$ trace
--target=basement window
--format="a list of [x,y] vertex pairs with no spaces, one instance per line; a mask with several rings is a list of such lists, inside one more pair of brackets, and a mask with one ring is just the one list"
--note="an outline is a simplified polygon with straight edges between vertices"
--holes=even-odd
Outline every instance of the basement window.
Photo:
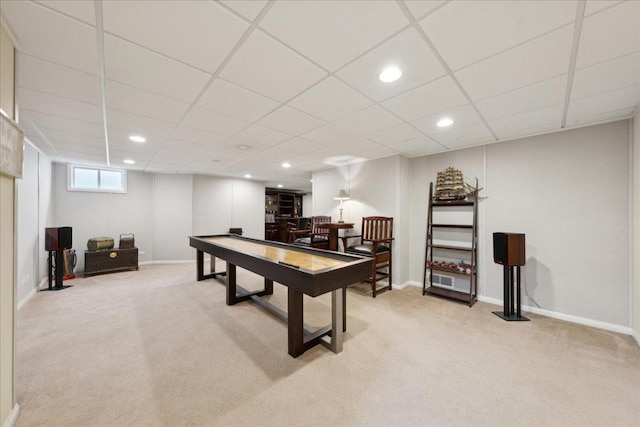
[[68,165],[68,174],[67,187],[68,191],[108,192],[115,193],[126,193],[126,185],[127,177],[126,170],[110,169],[90,167],[74,165]]

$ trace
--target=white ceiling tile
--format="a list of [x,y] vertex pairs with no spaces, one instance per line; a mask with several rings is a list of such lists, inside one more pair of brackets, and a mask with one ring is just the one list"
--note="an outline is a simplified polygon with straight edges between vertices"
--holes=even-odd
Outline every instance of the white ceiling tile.
[[561,126],[564,104],[560,104],[510,116],[489,121],[489,125],[500,139],[504,139],[524,135],[531,135],[555,129],[559,130]]
[[143,163],[147,163],[152,160],[156,155],[158,150],[152,153],[146,152],[132,152],[128,150],[118,149],[110,146],[110,162],[112,166],[116,163],[120,163],[124,166],[123,159],[130,159],[135,161],[135,167],[139,167]]
[[462,128],[454,128],[432,135],[431,138],[443,145],[449,148],[459,148],[483,143],[494,142],[495,138],[486,126],[482,123]]
[[360,111],[335,122],[336,125],[346,130],[359,135],[367,135],[402,123],[402,121],[392,114],[377,105],[376,105]]
[[106,166],[106,154],[99,154],[85,153],[77,151],[69,150],[56,150],[68,163],[83,165],[102,166]]
[[103,2],[104,29],[109,32],[213,74],[248,28],[247,23],[213,2],[179,1],[167,1],[158,2],[140,1],[115,1]]
[[254,31],[249,38],[229,62],[222,72],[221,77],[266,96],[284,102],[310,86],[325,76],[325,72],[298,54],[260,31]]
[[209,80],[211,75],[137,45],[106,33],[104,38],[105,58],[105,74],[107,79],[122,83],[170,98],[189,103],[193,102]]
[[622,2],[621,1],[609,0],[587,0],[584,15],[586,17],[594,14],[602,10],[607,8],[612,7]]
[[107,112],[107,117],[108,125],[122,129],[124,131],[128,131],[132,134],[150,136],[148,135],[163,136],[168,136],[171,132],[175,124],[162,121],[118,110],[109,109]]
[[37,3],[60,12],[85,22],[93,26],[96,24],[95,13],[95,0],[37,0]]
[[106,81],[106,90],[107,108],[114,109],[173,123],[177,123],[184,114],[189,106],[189,104],[171,99],[135,88],[111,81]]
[[573,117],[567,121],[567,128],[579,126],[623,119],[628,118],[635,112],[635,108],[631,108],[603,113],[599,113],[591,115],[587,115],[579,117]]
[[329,77],[289,102],[289,105],[314,116],[329,122],[342,118],[349,114],[363,109],[372,104],[372,102],[334,77]]
[[567,75],[562,75],[557,77],[527,86],[504,93],[475,103],[476,106],[485,119],[492,120],[522,113],[565,102],[564,101],[567,81]]
[[324,151],[328,153],[334,152],[347,154],[360,155],[365,152],[380,148],[382,145],[367,139],[358,137],[355,139],[351,140],[346,144],[340,143],[332,145],[325,149],[325,147],[319,151]]
[[21,121],[26,118],[34,122],[39,127],[58,130],[96,137],[104,137],[104,127],[100,124],[81,121],[26,109],[21,107],[20,112]]
[[96,33],[94,28],[49,10],[34,3],[20,1],[2,1],[2,12],[7,18],[26,54],[98,76],[98,65],[96,41]]
[[249,122],[221,114],[195,106],[187,115],[182,124],[189,127],[228,136],[232,136],[248,126]]
[[[389,98],[416,87],[446,74],[445,70],[421,37],[414,28],[410,28],[403,32],[363,56],[339,71],[337,75],[351,86],[377,101]],[[402,76],[394,82],[384,83],[379,79],[380,73],[389,66],[397,66],[402,72]]]
[[295,153],[303,154],[311,152],[319,149],[323,147],[322,145],[302,138],[292,138],[277,145],[277,148],[289,151]]
[[368,136],[368,138],[386,146],[393,146],[401,142],[409,140],[424,137],[423,133],[407,123],[404,123],[397,126],[391,127],[375,133]]
[[278,131],[277,131],[257,125],[252,125],[235,135],[235,139],[245,142],[254,147],[263,147],[272,146],[291,138],[291,136]]
[[246,18],[251,21],[255,20],[255,19],[267,3],[267,0],[227,0],[221,2],[229,7]]
[[163,146],[164,142],[163,143],[151,141],[147,141],[146,143],[137,143],[126,140],[119,139],[113,139],[110,132],[109,141],[109,149],[116,149],[121,151],[125,151],[133,154],[137,154],[152,155],[156,153]]
[[[446,132],[456,128],[465,128],[482,122],[482,119],[470,105],[465,105],[451,110],[445,111],[411,122],[411,124],[426,134],[430,136],[443,132]],[[450,118],[454,123],[448,127],[438,127],[437,124],[443,118]]]
[[301,135],[301,137],[318,143],[324,146],[331,145],[338,143],[346,143],[358,137],[352,133],[339,128],[334,125],[330,124]]
[[97,146],[103,148],[105,147],[104,136],[91,136],[78,134],[74,132],[68,132],[54,129],[50,129],[43,127],[39,127],[40,131],[47,137],[47,139],[53,143],[73,143],[92,146]]
[[197,105],[204,108],[248,121],[252,122],[264,116],[278,107],[280,103],[236,85],[220,79],[216,79],[200,99]]
[[500,54],[456,72],[456,76],[469,96],[474,100],[483,99],[549,79],[566,73],[568,69],[573,37],[573,28],[570,26],[553,32]]
[[258,124],[276,130],[292,135],[299,135],[327,124],[325,122],[314,117],[285,105],[282,106],[282,107],[271,113],[259,121]]
[[19,60],[20,74],[19,85],[21,87],[97,105],[101,105],[102,100],[100,86],[100,81],[97,76],[78,71],[24,55],[20,55]]
[[588,97],[570,101],[567,117],[567,122],[586,116],[636,108],[640,102],[640,85],[625,88]]
[[197,129],[191,128],[187,126],[181,125],[178,129],[173,132],[172,137],[176,139],[185,141],[196,144],[205,145],[217,145],[227,141],[230,137]]
[[585,18],[582,27],[576,65],[577,69],[609,60],[621,56],[640,51],[640,1],[627,1],[607,10]]
[[500,52],[574,21],[577,5],[577,1],[474,1],[472,2],[452,2],[421,21],[421,26],[451,69],[456,70]]
[[379,147],[360,153],[364,157],[369,160],[377,159],[391,156],[399,154],[397,150],[384,146],[379,146]]
[[408,157],[414,157],[427,155],[446,151],[447,149],[432,139],[426,136],[402,142],[393,146],[394,150]]
[[450,77],[446,76],[386,101],[381,104],[405,120],[410,121],[442,111],[449,110],[467,103],[466,99]]
[[444,0],[405,0],[404,3],[414,17],[414,18],[419,19],[421,18],[445,2]]
[[571,94],[571,99],[577,99],[626,87],[634,86],[640,84],[640,53],[635,53],[602,63],[578,70],[574,74],[573,84]]
[[296,2],[288,1],[276,2],[261,23],[261,27],[273,35],[326,69],[332,72],[410,23],[395,2],[362,0],[360,1],[314,1]]
[[25,109],[59,116],[81,121],[98,124],[102,124],[102,109],[96,105],[31,90],[22,87],[19,92],[19,103],[20,107]]

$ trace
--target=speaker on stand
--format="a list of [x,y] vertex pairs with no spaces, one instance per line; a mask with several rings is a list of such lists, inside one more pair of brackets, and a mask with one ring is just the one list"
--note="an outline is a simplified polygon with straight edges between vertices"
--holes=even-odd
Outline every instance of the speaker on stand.
[[[493,234],[493,246],[494,262],[503,266],[503,278],[504,308],[502,312],[498,311],[492,312],[496,315],[507,321],[528,321],[529,319],[521,315],[521,266],[525,264],[525,234],[497,232]],[[516,300],[514,304],[514,267],[516,268],[515,285]]]
[[[51,227],[45,229],[45,250],[49,252],[48,259],[48,288],[42,290],[55,291],[65,289],[72,285],[63,285],[64,267],[64,250],[72,248],[72,227]],[[52,286],[52,279],[55,271],[55,286]]]

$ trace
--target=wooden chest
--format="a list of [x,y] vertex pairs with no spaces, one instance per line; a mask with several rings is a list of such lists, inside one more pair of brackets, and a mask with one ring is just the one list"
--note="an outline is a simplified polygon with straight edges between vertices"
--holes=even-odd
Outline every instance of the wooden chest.
[[84,277],[97,274],[127,270],[132,269],[138,270],[138,248],[98,250],[94,251],[85,251],[85,256]]

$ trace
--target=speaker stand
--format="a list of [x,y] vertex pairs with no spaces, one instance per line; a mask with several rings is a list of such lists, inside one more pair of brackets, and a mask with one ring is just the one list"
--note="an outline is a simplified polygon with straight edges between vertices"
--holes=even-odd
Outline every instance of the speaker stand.
[[[63,285],[64,263],[64,259],[62,250],[58,250],[56,251],[49,251],[48,262],[48,288],[40,290],[43,291],[57,291],[72,287],[72,285]],[[55,269],[55,286],[52,286],[52,277]],[[54,259],[53,254],[55,254],[55,262]]]
[[516,293],[517,297],[515,306],[514,304],[514,266],[505,266],[503,268],[504,304],[504,309],[502,312],[498,311],[494,311],[493,313],[504,320],[509,321],[528,321],[531,320],[521,315],[521,271],[520,266],[516,266],[517,281],[516,282]]

